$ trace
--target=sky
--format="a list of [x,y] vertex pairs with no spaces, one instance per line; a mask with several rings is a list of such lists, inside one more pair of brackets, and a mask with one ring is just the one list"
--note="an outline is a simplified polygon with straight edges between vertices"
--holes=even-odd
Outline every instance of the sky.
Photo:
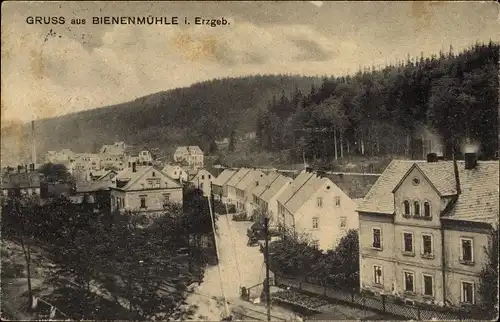
[[[152,93],[190,85],[197,82],[216,78],[263,74],[338,75],[354,73],[363,67],[380,66],[406,59],[407,55],[417,56],[448,51],[451,45],[454,51],[459,51],[477,42],[499,41],[499,6],[494,2],[330,2],[326,1],[260,2],[256,1],[212,2],[18,2],[2,2],[1,77],[1,123],[45,118],[129,101]],[[226,18],[231,24],[214,28],[200,25],[92,25],[92,16],[149,16],[182,17]],[[65,25],[33,25],[26,22],[28,16],[65,16]],[[72,25],[68,22],[73,18],[86,19],[86,25]]]

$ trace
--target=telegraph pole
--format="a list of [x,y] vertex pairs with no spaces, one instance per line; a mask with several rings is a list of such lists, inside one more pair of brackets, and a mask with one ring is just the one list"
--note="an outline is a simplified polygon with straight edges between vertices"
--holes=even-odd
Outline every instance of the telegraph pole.
[[270,291],[269,270],[269,247],[268,249],[269,243],[269,239],[268,222],[269,220],[267,214],[266,215],[264,219],[265,241],[265,267],[266,271],[265,290],[266,297],[267,313],[267,320],[271,322],[271,304]]

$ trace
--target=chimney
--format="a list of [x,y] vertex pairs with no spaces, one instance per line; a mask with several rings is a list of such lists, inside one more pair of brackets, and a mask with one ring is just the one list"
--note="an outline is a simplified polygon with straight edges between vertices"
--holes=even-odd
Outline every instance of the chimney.
[[434,162],[438,162],[438,158],[436,153],[431,153],[427,154],[427,162],[429,163]]
[[29,172],[28,171],[28,166],[26,163],[24,169],[25,167],[25,173]]
[[35,123],[33,119],[32,124],[32,162],[35,166],[37,161],[36,158],[36,142],[35,127]]
[[132,172],[136,172],[136,164],[134,161],[132,164]]
[[34,163],[31,163],[30,166],[30,171],[35,171]]
[[465,168],[466,170],[470,170],[474,169],[477,165],[477,157],[476,153],[465,153]]
[[22,168],[21,164],[20,166],[19,164],[17,168],[17,173],[20,173]]
[[307,173],[308,173],[312,172],[312,168],[310,167],[306,167],[305,169]]
[[317,171],[317,177],[319,178],[323,178],[325,174],[325,171]]

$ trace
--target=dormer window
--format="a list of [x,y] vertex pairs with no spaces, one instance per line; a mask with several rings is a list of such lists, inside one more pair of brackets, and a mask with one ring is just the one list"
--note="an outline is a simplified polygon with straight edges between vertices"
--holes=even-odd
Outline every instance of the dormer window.
[[416,216],[420,216],[420,202],[418,201],[414,201],[414,215]]
[[410,204],[408,200],[405,200],[403,204],[404,210],[404,214],[405,216],[409,216],[410,214]]

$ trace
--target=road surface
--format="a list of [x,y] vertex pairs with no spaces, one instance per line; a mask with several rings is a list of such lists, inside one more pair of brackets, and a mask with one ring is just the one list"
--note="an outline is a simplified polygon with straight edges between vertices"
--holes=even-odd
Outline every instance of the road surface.
[[[201,320],[209,320],[213,321],[218,320],[225,315],[225,308],[222,299],[223,292],[229,304],[229,309],[231,309],[231,305],[241,307],[240,292],[240,286],[249,287],[263,282],[265,278],[265,268],[263,262],[263,256],[260,252],[258,246],[249,247],[247,244],[248,239],[246,233],[252,222],[242,221],[232,221],[232,214],[219,216],[217,223],[218,229],[218,233],[217,242],[219,247],[220,267],[222,278],[222,285],[219,276],[219,270],[217,266],[210,267],[206,270],[204,279],[200,286],[196,287],[195,292],[189,295],[187,301],[189,305],[197,305],[198,309],[194,319]],[[284,310],[273,309],[273,315],[278,315],[282,316]],[[253,290],[259,289],[254,294],[260,293],[263,287],[258,287]],[[287,312],[290,316],[294,313]]]

